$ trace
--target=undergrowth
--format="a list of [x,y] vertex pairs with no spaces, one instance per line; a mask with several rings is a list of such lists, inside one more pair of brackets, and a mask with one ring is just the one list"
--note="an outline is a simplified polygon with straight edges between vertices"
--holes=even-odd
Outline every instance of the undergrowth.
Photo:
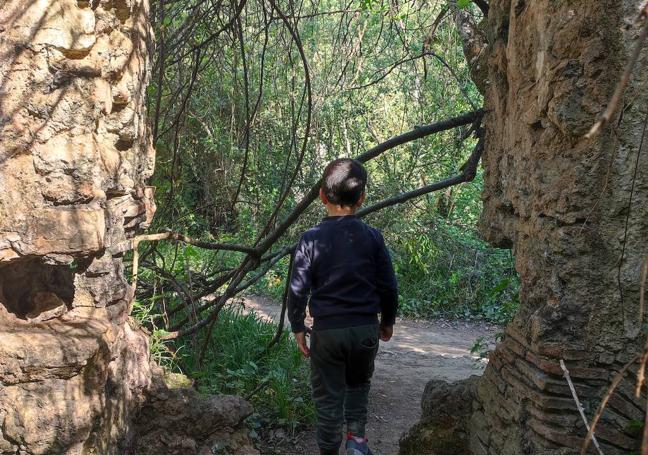
[[430,226],[404,225],[390,231],[386,236],[391,248],[400,291],[400,313],[404,316],[422,318],[480,319],[499,324],[508,323],[518,309],[519,278],[514,269],[514,260],[510,250],[503,250],[490,247],[471,230],[453,226]]
[[288,428],[294,430],[302,425],[312,423],[314,413],[310,397],[308,363],[303,358],[286,331],[278,344],[269,350],[265,350],[276,332],[276,325],[263,320],[253,313],[244,313],[240,307],[230,306],[222,310],[213,332],[202,366],[194,365],[195,357],[187,357],[187,366],[192,370],[200,391],[212,394],[236,394],[247,398],[251,401],[258,413],[274,425]]
[[[188,373],[201,393],[210,394],[229,394],[243,396],[252,403],[256,412],[253,418],[255,424],[261,424],[264,428],[279,427],[294,431],[314,421],[314,411],[310,396],[308,362],[304,360],[286,331],[278,343],[270,350],[265,349],[276,332],[276,325],[260,318],[253,312],[244,312],[240,306],[232,305],[222,309],[215,325],[202,363],[198,365],[196,352],[200,350],[204,340],[202,336],[168,347],[158,341],[160,332],[154,331],[151,337],[152,356],[167,369]],[[140,304],[139,311],[133,313],[141,318],[146,312]],[[150,319],[144,318],[145,322],[150,323]]]

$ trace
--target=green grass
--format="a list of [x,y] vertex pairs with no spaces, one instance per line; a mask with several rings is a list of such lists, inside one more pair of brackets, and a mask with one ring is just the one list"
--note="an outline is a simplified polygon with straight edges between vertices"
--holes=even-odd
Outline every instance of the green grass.
[[182,347],[176,350],[170,341],[163,341],[160,337],[167,332],[157,327],[155,321],[155,298],[144,301],[134,300],[131,316],[143,327],[149,331],[149,348],[151,359],[166,370],[171,371],[175,371],[179,370],[178,362],[182,353]]
[[[201,367],[196,366],[195,356],[187,355],[184,359],[185,366],[197,382],[199,391],[210,394],[236,394],[250,399],[260,417],[275,426],[287,428],[293,430],[313,422],[314,412],[310,397],[308,362],[302,357],[289,333],[285,332],[279,343],[266,353],[266,347],[276,332],[276,325],[262,320],[253,313],[244,314],[238,307],[225,307],[221,312],[212,334],[212,338]],[[190,352],[187,346],[184,352]]]

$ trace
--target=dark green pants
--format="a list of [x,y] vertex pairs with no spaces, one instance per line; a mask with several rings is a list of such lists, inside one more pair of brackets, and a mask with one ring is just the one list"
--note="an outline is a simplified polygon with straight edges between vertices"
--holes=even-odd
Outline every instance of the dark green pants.
[[343,423],[346,422],[347,431],[364,438],[367,418],[368,395],[379,343],[379,325],[364,326],[338,329],[314,330],[311,336],[311,379],[317,418],[317,442],[321,450],[337,450],[342,440]]

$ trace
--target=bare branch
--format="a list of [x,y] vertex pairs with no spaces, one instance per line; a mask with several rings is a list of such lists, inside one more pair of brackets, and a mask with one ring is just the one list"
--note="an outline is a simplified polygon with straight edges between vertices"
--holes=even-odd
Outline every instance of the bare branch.
[[[364,163],[400,145],[437,133],[472,123],[483,115],[485,111],[481,110],[472,111],[453,118],[447,119],[428,125],[417,127],[411,131],[392,138],[370,149],[356,158],[359,161]],[[285,231],[290,227],[318,196],[320,185],[319,180],[294,208],[291,212],[257,247],[261,254],[268,250]]]
[[192,238],[183,234],[175,232],[165,232],[161,233],[141,235],[128,240],[117,245],[110,250],[113,254],[127,251],[136,248],[139,243],[144,241],[155,242],[165,240],[175,240],[190,244],[204,249],[213,250],[233,251],[237,252],[246,253],[255,257],[258,256],[255,249],[251,247],[240,245],[208,242]]
[[[567,369],[563,359],[560,359],[559,363],[563,371],[565,379],[567,381],[578,411],[589,433],[590,429],[587,418],[585,415],[583,407],[581,404],[572,381],[568,369]],[[604,455],[595,436],[592,431],[592,441],[595,447],[600,455]]]
[[462,183],[472,181],[476,174],[476,170],[483,151],[483,139],[480,139],[467,161],[462,167],[463,171],[459,174],[444,180],[427,185],[412,191],[406,192],[384,200],[360,210],[356,214],[361,217],[390,206],[402,203],[417,197]]

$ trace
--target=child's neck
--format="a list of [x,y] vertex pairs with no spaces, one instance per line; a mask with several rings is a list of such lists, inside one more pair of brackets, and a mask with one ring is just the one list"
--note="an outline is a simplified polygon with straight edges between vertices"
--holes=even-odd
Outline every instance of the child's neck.
[[326,204],[326,209],[329,216],[345,216],[354,215],[358,207],[354,206],[350,207],[351,206],[343,206],[331,204]]

